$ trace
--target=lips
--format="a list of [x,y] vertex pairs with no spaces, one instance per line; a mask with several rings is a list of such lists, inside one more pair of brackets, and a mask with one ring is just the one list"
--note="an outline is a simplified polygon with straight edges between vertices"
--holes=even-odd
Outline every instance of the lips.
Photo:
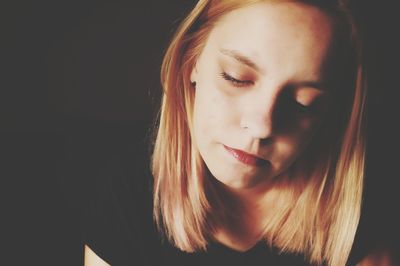
[[231,148],[227,146],[223,145],[226,150],[235,158],[239,161],[245,164],[253,166],[263,166],[267,164],[268,162],[265,160],[253,155],[247,153],[243,151]]

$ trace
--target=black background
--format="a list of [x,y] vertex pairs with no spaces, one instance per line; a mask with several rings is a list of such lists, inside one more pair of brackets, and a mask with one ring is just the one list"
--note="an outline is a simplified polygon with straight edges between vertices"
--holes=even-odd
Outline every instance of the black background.
[[[71,1],[30,1],[1,4],[1,63],[2,69],[0,98],[1,176],[2,227],[1,238],[5,248],[0,260],[7,261],[6,265],[82,265],[82,245],[80,237],[80,219],[82,200],[95,177],[86,175],[89,167],[96,167],[95,162],[110,153],[126,153],[147,154],[147,144],[154,118],[157,113],[160,93],[159,78],[160,63],[168,41],[179,22],[195,1],[182,0],[154,1],[138,1],[75,0]],[[398,241],[399,232],[397,219],[399,196],[397,186],[399,104],[398,99],[398,78],[399,46],[397,41],[399,18],[393,1],[358,1],[353,2],[358,19],[363,26],[362,31],[366,39],[366,48],[370,78],[368,142],[368,173],[366,182],[365,219],[389,240]]]

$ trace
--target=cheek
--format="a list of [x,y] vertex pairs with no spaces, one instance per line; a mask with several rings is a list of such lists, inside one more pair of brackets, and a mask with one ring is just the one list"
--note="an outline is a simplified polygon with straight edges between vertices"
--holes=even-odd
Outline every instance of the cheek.
[[218,114],[218,106],[216,103],[217,99],[212,95],[203,91],[200,91],[200,88],[197,88],[195,97],[194,114],[194,119],[195,127],[198,132],[205,133],[209,131],[213,126],[213,125],[217,123],[219,119]]
[[302,133],[302,135],[307,135],[308,133],[308,132],[312,131],[312,127],[313,128],[315,123],[315,119],[311,118],[300,118],[298,121],[298,125],[299,129]]
[[308,145],[308,144],[314,136],[315,133],[319,126],[319,119],[310,117],[300,119],[298,125],[298,130],[293,134],[293,138],[300,150],[301,149]]
[[231,100],[220,92],[217,84],[211,82],[208,84],[204,83],[196,88],[194,108],[193,117],[194,115],[194,125],[197,136],[208,136],[213,135],[213,137],[219,137],[225,133],[227,128],[229,128],[235,120],[234,105]]
[[302,153],[311,141],[317,129],[318,124],[314,120],[310,119],[303,119],[299,121],[297,128],[280,137],[277,138],[277,147],[281,156],[281,160],[286,160],[291,161],[295,160],[299,155],[300,157]]

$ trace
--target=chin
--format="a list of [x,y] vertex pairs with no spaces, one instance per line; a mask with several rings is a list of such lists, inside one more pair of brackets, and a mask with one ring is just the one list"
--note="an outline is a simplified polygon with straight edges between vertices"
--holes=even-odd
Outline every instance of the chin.
[[254,188],[263,183],[263,182],[267,177],[264,175],[263,177],[257,176],[244,176],[246,175],[240,176],[236,176],[224,178],[220,175],[213,175],[216,180],[223,185],[229,188],[234,189],[249,189]]
[[247,189],[252,187],[252,183],[244,180],[232,180],[234,181],[226,182],[221,182],[225,185],[230,188],[235,189]]

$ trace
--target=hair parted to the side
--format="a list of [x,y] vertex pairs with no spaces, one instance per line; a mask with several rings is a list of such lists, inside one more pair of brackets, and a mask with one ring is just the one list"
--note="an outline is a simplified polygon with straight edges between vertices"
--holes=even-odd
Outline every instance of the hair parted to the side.
[[[345,265],[353,243],[360,216],[363,187],[365,152],[366,72],[363,62],[361,42],[352,15],[344,1],[301,0],[288,2],[300,2],[320,8],[335,20],[337,52],[342,61],[336,64],[343,64],[335,77],[335,100],[341,103],[341,111],[335,110],[330,112],[308,148],[294,164],[291,178],[303,180],[280,195],[284,203],[265,228],[265,240],[281,250],[305,254],[312,264]],[[164,90],[157,134],[152,159],[152,171],[154,178],[154,217],[160,231],[164,233],[170,242],[183,251],[192,252],[206,249],[218,220],[216,213],[224,213],[223,207],[214,190],[212,182],[207,175],[207,169],[192,139],[193,134],[192,115],[195,90],[191,86],[190,75],[213,27],[222,16],[233,10],[262,1],[263,0],[200,0],[177,30],[166,52],[161,70],[161,82]],[[268,0],[276,2],[281,0]]]

